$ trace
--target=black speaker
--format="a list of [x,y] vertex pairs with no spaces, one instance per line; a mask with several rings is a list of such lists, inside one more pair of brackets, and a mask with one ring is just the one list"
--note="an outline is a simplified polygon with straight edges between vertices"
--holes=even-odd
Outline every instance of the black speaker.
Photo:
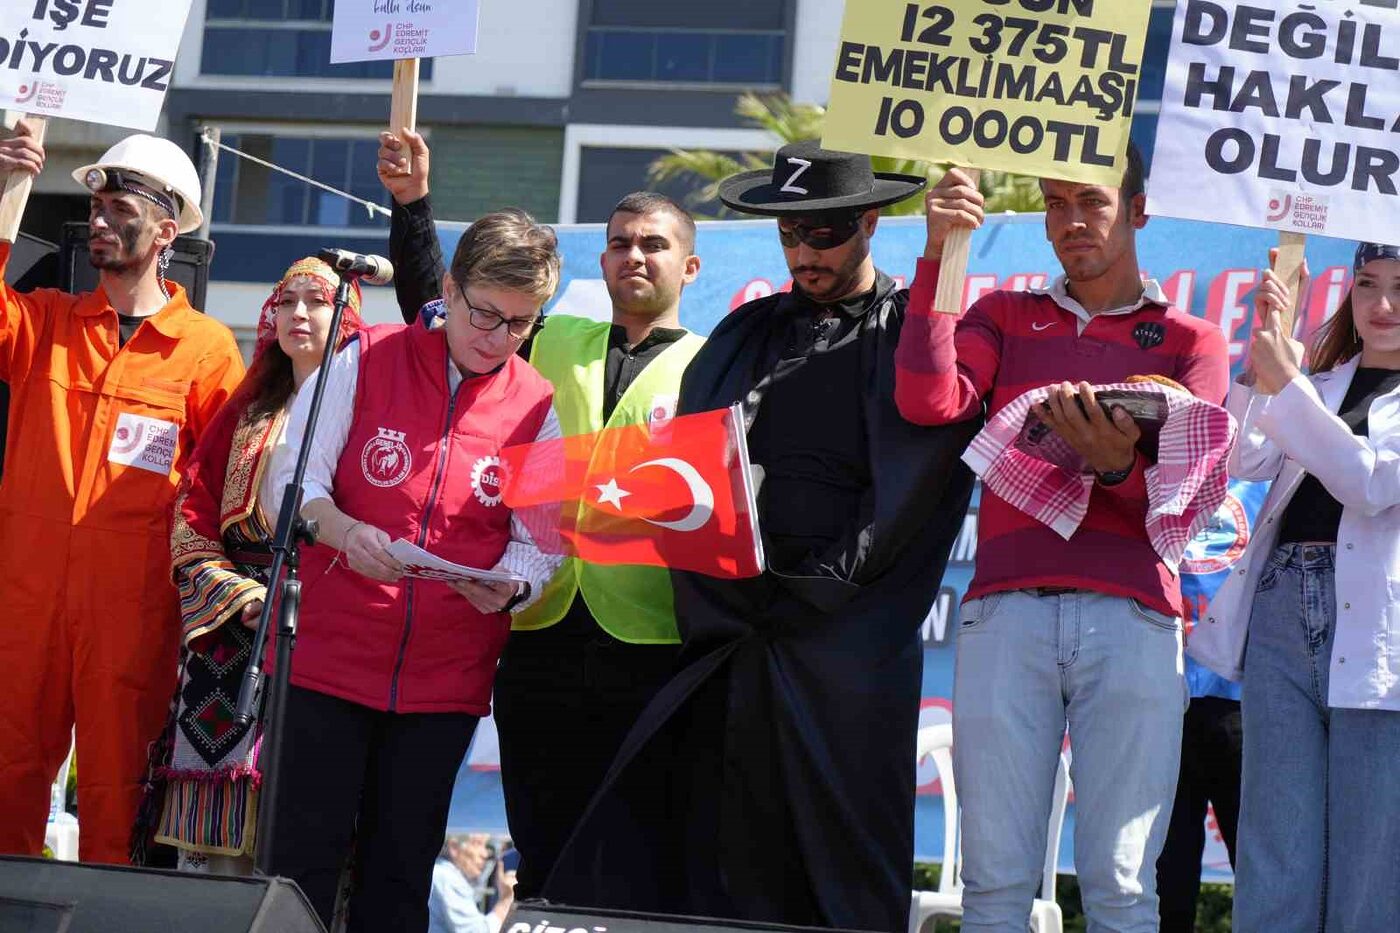
[[5,269],[4,281],[19,292],[26,292],[38,287],[58,287],[57,245],[21,232],[11,248],[10,257]]
[[[194,308],[203,312],[207,294],[209,270],[214,251],[214,242],[182,235],[176,239],[173,245],[174,254],[167,274],[169,279],[184,287]],[[90,263],[87,243],[89,230],[87,222],[70,222],[63,225],[59,248],[61,269],[60,288],[68,292],[78,293],[95,290],[99,282],[99,273]]]
[[300,889],[288,879],[232,877],[0,856],[0,933],[250,933],[326,933]]
[[526,900],[517,903],[502,924],[501,933],[755,933],[841,933],[832,929],[724,919],[648,914],[628,911],[580,908],[550,904],[542,901]]

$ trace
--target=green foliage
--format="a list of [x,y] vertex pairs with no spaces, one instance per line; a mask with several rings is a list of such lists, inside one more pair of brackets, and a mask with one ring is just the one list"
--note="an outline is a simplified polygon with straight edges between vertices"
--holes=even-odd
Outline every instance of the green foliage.
[[[773,150],[741,153],[735,156],[708,150],[674,150],[652,162],[648,172],[649,183],[656,184],[679,180],[700,183],[687,199],[690,207],[716,200],[720,180],[738,172],[771,169]],[[820,105],[795,103],[784,94],[761,95],[746,91],[736,102],[735,113],[751,126],[767,131],[783,144],[806,139],[820,138],[827,110]],[[1005,172],[982,172],[979,188],[987,199],[986,212],[1033,212],[1044,210],[1037,179]],[[930,184],[936,183],[948,169],[949,165],[877,156],[872,158],[874,171],[915,175],[927,178]],[[925,211],[921,194],[881,209],[886,216],[917,215]],[[721,206],[718,217],[742,216]]]
[[[1202,884],[1197,906],[1195,933],[1231,933],[1232,886],[1217,884]],[[1056,899],[1061,908],[1065,933],[1084,933],[1088,922],[1083,912],[1081,895],[1076,876],[1062,874],[1057,877]],[[937,890],[941,866],[934,863],[916,863],[914,867],[914,890]],[[961,924],[955,919],[939,918],[924,927],[921,933],[958,933]]]

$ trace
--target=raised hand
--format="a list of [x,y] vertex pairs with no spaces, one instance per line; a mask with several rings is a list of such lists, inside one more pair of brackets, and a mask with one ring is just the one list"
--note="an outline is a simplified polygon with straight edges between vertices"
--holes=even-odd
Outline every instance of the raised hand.
[[422,135],[403,127],[398,135],[385,131],[379,134],[380,147],[378,152],[377,175],[398,204],[407,204],[427,196],[429,192],[429,149]]
[[17,124],[11,137],[0,142],[0,175],[16,170],[38,175],[42,170],[45,159],[45,149],[35,138],[33,127],[22,118]]
[[940,259],[947,236],[955,228],[977,229],[984,221],[984,207],[985,199],[969,176],[962,170],[953,167],[925,196],[927,235],[924,257],[933,260]]

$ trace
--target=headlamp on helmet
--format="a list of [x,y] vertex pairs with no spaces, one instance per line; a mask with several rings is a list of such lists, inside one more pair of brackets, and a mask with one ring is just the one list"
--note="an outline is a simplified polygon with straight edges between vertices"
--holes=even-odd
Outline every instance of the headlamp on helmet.
[[180,215],[179,197],[170,188],[163,191],[156,190],[141,177],[131,172],[94,166],[84,174],[83,183],[94,194],[102,192],[125,192],[149,201],[164,210],[174,219],[178,219]]

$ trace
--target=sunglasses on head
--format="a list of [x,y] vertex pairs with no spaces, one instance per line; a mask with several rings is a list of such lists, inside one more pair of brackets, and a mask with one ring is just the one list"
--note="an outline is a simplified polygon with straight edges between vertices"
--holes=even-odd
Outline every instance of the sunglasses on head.
[[813,215],[790,218],[782,217],[778,218],[778,230],[782,246],[795,249],[800,243],[817,250],[831,249],[847,242],[858,231],[863,215],[862,211],[829,215]]

